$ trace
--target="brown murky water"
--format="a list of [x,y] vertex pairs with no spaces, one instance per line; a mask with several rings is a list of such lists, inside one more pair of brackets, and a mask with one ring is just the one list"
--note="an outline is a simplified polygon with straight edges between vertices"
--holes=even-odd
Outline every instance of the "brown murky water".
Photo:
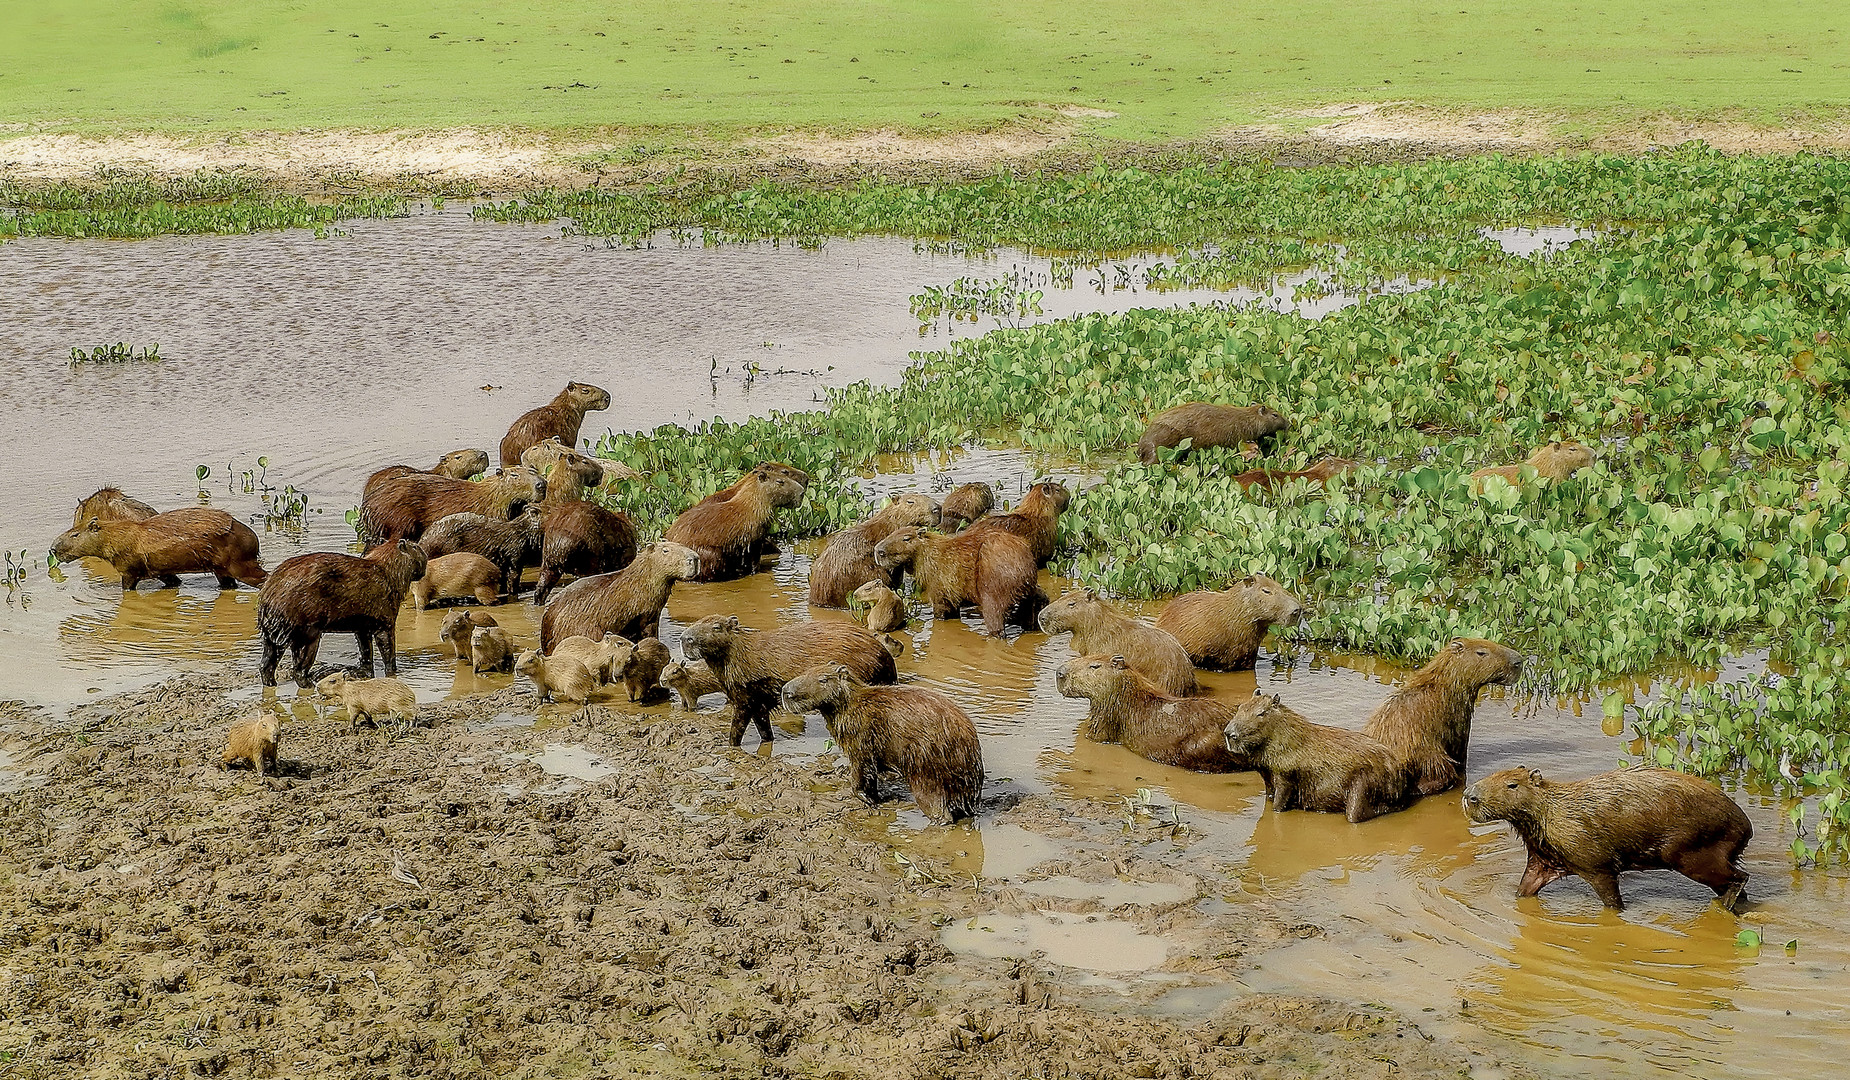
[[[302,529],[263,532],[265,562],[352,541],[342,515],[370,470],[393,461],[422,462],[459,445],[490,446],[508,421],[573,376],[610,386],[615,404],[587,432],[804,406],[823,384],[895,377],[921,340],[905,298],[921,286],[1010,268],[918,253],[907,240],[835,242],[816,252],[784,247],[615,249],[559,238],[556,229],[480,225],[454,210],[401,221],[354,223],[349,238],[318,241],[304,234],[111,242],[27,241],[0,246],[0,416],[12,452],[0,482],[0,546],[40,558],[80,495],[107,481],[166,508],[198,501],[261,517],[260,498],[231,480],[267,455],[267,483],[308,491],[312,511]],[[1514,899],[1521,845],[1501,830],[1472,831],[1450,797],[1356,827],[1332,815],[1270,813],[1256,775],[1189,775],[1075,736],[1086,703],[1058,696],[1052,674],[1070,649],[1038,632],[994,640],[965,625],[922,623],[906,631],[905,677],[949,692],[973,713],[983,737],[992,799],[1023,791],[1118,798],[1172,809],[1224,871],[1202,908],[1268,902],[1324,932],[1271,947],[1237,985],[1179,986],[1158,1007],[1192,1015],[1248,990],[1306,992],[1392,1004],[1440,1033],[1489,1030],[1532,1048],[1536,1066],[1551,1074],[1824,1075],[1850,1012],[1850,936],[1840,922],[1850,878],[1837,871],[1793,872],[1782,800],[1737,790],[1758,830],[1748,858],[1754,904],[1739,920],[1708,905],[1705,890],[1666,874],[1628,878],[1625,914],[1605,914],[1585,887],[1565,881],[1538,899]],[[0,695],[58,708],[194,666],[255,659],[255,593],[188,585],[121,596],[112,578],[86,563],[56,582],[36,568],[0,609]],[[882,836],[897,849],[942,858],[955,872],[1008,882],[1047,909],[985,915],[945,929],[951,946],[1000,956],[1038,952],[1102,986],[1129,986],[1187,947],[1127,915],[1191,901],[1192,892],[1161,881],[1088,880],[1062,869],[1074,846],[1005,823],[935,829],[897,803]],[[1477,715],[1471,773],[1522,763],[1580,775],[1614,766],[1628,746],[1586,703],[1522,700],[1491,693]],[[1305,655],[1206,680],[1213,693],[1239,699],[1262,685],[1318,719],[1355,724],[1406,672],[1362,657]],[[749,626],[847,615],[806,608],[807,543],[794,545],[773,570],[738,582],[676,587],[662,634],[677,651],[680,627],[708,613],[737,613]],[[933,472],[1019,487],[1039,474],[1079,475],[1005,450],[879,462],[868,491],[927,490]],[[400,624],[401,673],[426,700],[499,688],[511,680],[461,671],[435,640],[442,613],[405,611]],[[72,344],[159,341],[165,364],[71,371],[63,360]],[[589,757],[562,738],[533,759],[563,783],[623,764]],[[819,720],[779,716],[784,737],[758,753],[818,755],[828,740]],[[1049,315],[1146,302],[1132,294],[1047,291]],[[530,604],[495,611],[518,640],[537,637]],[[1769,945],[1754,953],[1734,946],[1741,925],[1760,927]],[[333,636],[322,659],[349,661],[351,639]],[[813,373],[745,379],[749,364]]]

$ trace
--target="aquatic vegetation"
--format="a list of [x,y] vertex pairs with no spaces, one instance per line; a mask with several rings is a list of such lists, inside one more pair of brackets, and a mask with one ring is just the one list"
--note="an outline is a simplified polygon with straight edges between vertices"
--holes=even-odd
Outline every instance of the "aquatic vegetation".
[[945,287],[931,286],[909,299],[911,313],[927,325],[939,319],[976,321],[985,315],[1010,326],[1042,312],[1043,291],[1032,287],[1019,270],[995,279],[958,278]]
[[0,239],[12,236],[139,238],[170,234],[214,234],[245,233],[292,228],[323,229],[342,218],[389,217],[406,214],[406,202],[397,196],[351,196],[324,203],[269,191],[262,180],[244,174],[202,171],[190,178],[160,179],[120,172],[104,173],[95,184],[34,185],[11,182],[0,183]]
[[99,363],[160,362],[159,344],[144,346],[137,350],[124,341],[109,345],[92,347],[89,351],[74,346],[71,351],[70,362],[73,367],[87,363]]

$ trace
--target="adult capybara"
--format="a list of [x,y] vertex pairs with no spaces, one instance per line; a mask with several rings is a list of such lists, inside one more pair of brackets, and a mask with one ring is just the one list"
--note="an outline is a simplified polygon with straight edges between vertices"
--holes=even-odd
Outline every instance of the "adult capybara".
[[1754,832],[1746,814],[1713,783],[1687,774],[1644,766],[1635,766],[1575,781],[1551,783],[1537,770],[1517,768],[1498,771],[1466,787],[1462,802],[1468,818],[1475,823],[1508,822],[1524,841],[1529,856],[1517,896],[1531,896],[1557,878],[1573,874],[1586,881],[1608,909],[1623,909],[1617,874],[1628,871],[1671,869],[1711,888],[1730,911],[1741,900],[1748,877],[1737,862]]
[[464,480],[486,472],[491,464],[487,452],[479,449],[460,449],[444,454],[431,469],[421,469],[406,465],[387,466],[371,474],[363,487],[363,496],[383,480],[394,477],[411,476],[436,476]]
[[1071,493],[1061,483],[1044,480],[1031,486],[1015,509],[1005,513],[991,514],[975,521],[964,531],[972,533],[991,531],[1007,532],[1027,541],[1036,561],[1037,567],[1046,565],[1056,551],[1059,517],[1071,504]]
[[709,667],[703,662],[682,662],[676,661],[668,664],[663,670],[659,680],[660,685],[673,691],[678,695],[684,708],[690,711],[696,710],[700,698],[708,694],[721,693],[723,689]]
[[700,581],[740,576],[756,569],[761,543],[768,538],[775,510],[800,505],[806,488],[786,476],[758,468],[749,473],[729,498],[718,501],[702,500],[677,517],[666,532],[666,539],[696,550],[701,561]]
[[974,818],[985,777],[978,733],[970,717],[949,696],[923,687],[870,686],[858,681],[845,665],[835,664],[815,667],[783,685],[781,698],[784,710],[796,714],[818,711],[849,766],[852,788],[874,805],[882,801],[878,773],[887,768],[904,775],[920,811],[934,824],[947,824],[957,818]]
[[493,627],[499,625],[493,616],[477,610],[457,610],[447,614],[440,627],[439,640],[448,643],[457,659],[467,661],[472,660],[471,643],[473,632],[477,627]]
[[498,602],[503,573],[488,559],[470,552],[458,552],[428,560],[425,574],[411,585],[411,597],[414,608],[421,611],[444,599],[471,598],[483,606],[491,606]]
[[746,487],[753,471],[762,471],[785,477],[806,489],[812,479],[808,472],[786,463],[766,461],[758,464],[744,473],[738,481],[702,499],[701,503],[722,502],[727,501]]
[[730,744],[739,747],[748,724],[756,727],[763,743],[773,739],[769,715],[779,704],[784,684],[813,667],[829,663],[840,663],[862,681],[871,684],[890,684],[898,680],[895,660],[873,634],[855,624],[833,621],[807,622],[772,630],[759,631],[743,628],[735,615],[703,617],[683,631],[683,649],[688,660],[704,660],[734,706]]
[[156,515],[157,511],[150,505],[127,496],[118,487],[106,486],[79,502],[73,517],[73,528],[82,528],[93,520],[106,521],[144,520]]
[[938,619],[956,620],[967,603],[978,606],[986,629],[992,636],[1000,636],[1009,620],[1027,628],[1033,616],[1024,612],[1041,596],[1036,581],[1038,568],[1027,542],[1007,531],[977,531],[974,527],[952,537],[910,526],[893,533],[875,547],[875,562],[881,568],[910,569]]
[[289,558],[272,571],[259,592],[256,622],[264,644],[260,672],[262,685],[272,687],[285,644],[292,653],[295,681],[304,689],[312,686],[309,675],[323,633],[345,631],[355,633],[363,675],[373,675],[373,644],[378,643],[388,677],[396,674],[395,631],[397,614],[412,583],[424,575],[427,561],[422,549],[407,540],[373,547],[363,558],[333,552],[316,552]]
[[1488,684],[1512,684],[1520,674],[1523,656],[1507,646],[1486,639],[1454,639],[1375,710],[1364,724],[1362,731],[1384,743],[1413,774],[1420,795],[1436,794],[1457,784],[1465,765],[1472,713],[1480,690]]
[[587,412],[608,409],[611,400],[607,391],[593,385],[570,381],[553,400],[522,415],[510,427],[499,446],[500,462],[504,467],[520,464],[523,451],[553,437],[566,447],[576,447],[584,418]]
[[532,468],[548,481],[547,503],[558,503],[582,498],[587,489],[594,489],[605,483],[606,471],[598,459],[566,445],[555,438],[550,438],[522,452],[521,464]]
[[427,474],[387,476],[364,493],[360,510],[360,527],[376,545],[399,539],[421,540],[423,533],[438,521],[453,514],[470,513],[501,521],[515,519],[528,505],[544,501],[545,481],[531,469],[515,465],[474,482]]
[[1279,696],[1257,691],[1251,700],[1235,709],[1223,732],[1228,750],[1260,773],[1275,811],[1296,809],[1343,814],[1353,824],[1404,808],[1415,798],[1413,779],[1384,744],[1360,732],[1313,723],[1283,704]]
[[278,745],[282,722],[272,713],[263,710],[256,716],[232,726],[228,731],[226,748],[221,757],[221,768],[227,768],[238,763],[246,763],[261,776],[276,771]]
[[661,614],[675,580],[693,580],[699,573],[699,557],[692,549],[671,541],[661,541],[643,548],[632,562],[619,571],[579,579],[558,592],[545,609],[541,624],[541,652],[550,652],[555,643],[573,635],[601,638],[610,631],[632,640],[656,636]]
[[219,509],[196,507],[158,513],[145,519],[106,521],[92,516],[84,526],[67,530],[56,539],[51,551],[61,562],[88,556],[108,561],[119,575],[122,589],[133,590],[142,579],[156,578],[169,587],[178,586],[181,573],[212,573],[222,589],[235,588],[238,582],[260,587],[267,575],[258,562],[258,538],[250,528]]
[[941,504],[940,526],[944,531],[954,532],[989,513],[997,504],[992,486],[983,482],[970,482],[958,486],[948,493]]
[[526,505],[512,520],[504,520],[477,513],[461,513],[449,515],[433,523],[418,542],[432,560],[458,553],[474,553],[487,559],[501,571],[500,590],[512,598],[519,595],[525,568],[541,561],[545,532],[545,507],[538,503]]
[[630,701],[646,703],[665,698],[668,694],[660,684],[661,673],[673,659],[666,645],[658,639],[649,637],[635,643],[621,663],[619,674],[624,684]]
[[626,514],[609,510],[594,502],[578,501],[547,506],[545,510],[539,572],[535,596],[535,603],[544,604],[563,575],[587,576],[618,571],[627,566],[636,556],[639,538],[637,529]]
[[830,537],[812,565],[809,576],[809,603],[816,606],[839,608],[847,606],[847,598],[864,583],[877,581],[896,589],[902,582],[902,571],[877,566],[873,558],[876,545],[897,529],[909,526],[929,527],[938,524],[940,512],[937,502],[924,494],[894,495],[890,502],[863,521]]
[[476,673],[489,672],[502,672],[511,670],[516,650],[514,641],[504,628],[494,625],[473,627],[470,638],[470,661],[472,670]]
[[1479,469],[1471,474],[1476,489],[1482,491],[1489,476],[1497,476],[1513,485],[1520,483],[1523,465],[1533,468],[1538,480],[1556,482],[1564,480],[1580,469],[1590,466],[1595,460],[1594,451],[1575,439],[1553,441],[1535,450],[1523,464]]
[[1277,581],[1260,573],[1235,582],[1220,592],[1202,591],[1185,594],[1170,601],[1158,616],[1156,625],[1179,641],[1194,665],[1212,670],[1241,671],[1253,669],[1261,642],[1272,625],[1292,625],[1303,613],[1302,604]]
[[851,598],[866,609],[863,622],[871,632],[886,633],[904,628],[908,622],[907,610],[900,596],[883,581],[869,581],[860,586],[851,594]]
[[1165,411],[1150,419],[1147,429],[1137,445],[1139,460],[1148,466],[1158,462],[1158,448],[1174,448],[1186,439],[1191,440],[1190,449],[1176,454],[1177,460],[1185,459],[1192,451],[1215,447],[1236,447],[1246,442],[1259,442],[1290,428],[1289,420],[1270,408],[1260,405],[1238,407],[1200,402],[1192,402]]
[[1122,655],[1159,690],[1178,697],[1194,696],[1198,689],[1194,667],[1186,650],[1171,634],[1112,609],[1091,589],[1069,591],[1046,606],[1037,618],[1040,628],[1049,635],[1072,632],[1071,647],[1077,655]]
[[323,697],[340,702],[348,712],[351,730],[356,731],[363,720],[377,727],[382,719],[395,718],[408,722],[415,719],[416,707],[415,694],[407,684],[393,677],[356,679],[344,672],[336,672],[325,677],[316,684],[315,689]]
[[1090,655],[1072,659],[1056,671],[1056,689],[1065,697],[1090,699],[1091,705],[1085,731],[1094,742],[1118,742],[1130,751],[1155,762],[1203,772],[1228,772],[1250,768],[1250,763],[1228,751],[1223,731],[1234,710],[1216,699],[1201,697],[1179,697],[1162,692],[1121,656]]
[[1359,463],[1349,459],[1327,456],[1322,458],[1307,469],[1293,471],[1260,469],[1247,471],[1235,476],[1233,481],[1249,489],[1257,487],[1270,490],[1291,480],[1304,479],[1317,484],[1323,484],[1333,477],[1344,474],[1359,468]]
[[583,705],[599,687],[598,681],[583,664],[571,657],[546,658],[533,649],[520,654],[514,668],[516,673],[527,676],[536,688],[541,703],[556,700]]

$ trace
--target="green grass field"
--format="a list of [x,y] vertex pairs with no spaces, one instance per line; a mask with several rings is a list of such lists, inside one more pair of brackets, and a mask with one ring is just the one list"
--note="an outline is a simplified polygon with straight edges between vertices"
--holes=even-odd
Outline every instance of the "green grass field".
[[1542,5],[1511,0],[1123,0],[1116,3],[982,4],[949,0],[710,0],[522,3],[392,2],[125,4],[98,0],[1,1],[0,123],[42,130],[225,130],[349,127],[673,128],[720,133],[746,128],[969,130],[1051,115],[1049,106],[1081,106],[1118,114],[1089,120],[1087,129],[1108,139],[1190,139],[1229,124],[1269,120],[1318,103],[1393,100],[1432,106],[1536,109],[1599,122],[1665,114],[1767,123],[1836,116],[1850,97],[1850,6],[1809,0],[1590,0]]

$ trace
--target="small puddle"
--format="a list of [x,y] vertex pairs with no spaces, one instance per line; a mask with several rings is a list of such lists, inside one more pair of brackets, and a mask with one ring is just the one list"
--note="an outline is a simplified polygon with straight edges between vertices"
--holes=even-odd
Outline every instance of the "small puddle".
[[1558,250],[1577,241],[1590,240],[1599,236],[1602,230],[1564,225],[1539,225],[1501,228],[1487,228],[1479,230],[1480,236],[1498,243],[1507,254],[1525,256],[1538,252]]
[[1040,880],[1021,882],[1017,887],[1023,891],[1037,895],[1076,900],[1095,900],[1108,910],[1130,905],[1153,906],[1177,904],[1193,896],[1193,890],[1178,884],[1160,882],[1115,880],[1106,882],[1094,882],[1075,877],[1062,875]]
[[1144,933],[1130,923],[1109,917],[1038,912],[1019,916],[992,914],[959,921],[945,927],[940,936],[950,950],[986,957],[1027,957],[1040,952],[1053,964],[1090,971],[1115,973],[1142,972],[1158,968],[1167,958],[1169,946],[1165,939]]
[[549,775],[573,779],[589,783],[615,775],[617,770],[597,755],[582,747],[564,744],[547,744],[540,753],[532,756],[529,760]]

